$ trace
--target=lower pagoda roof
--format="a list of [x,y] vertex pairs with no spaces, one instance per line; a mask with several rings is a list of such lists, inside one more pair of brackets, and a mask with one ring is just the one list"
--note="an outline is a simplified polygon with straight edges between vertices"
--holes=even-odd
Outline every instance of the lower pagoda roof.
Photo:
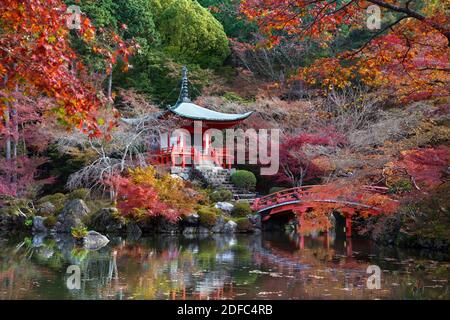
[[181,117],[194,120],[215,121],[225,122],[232,121],[236,121],[243,120],[247,118],[253,113],[252,111],[241,114],[231,114],[219,112],[202,107],[195,104],[189,101],[180,101],[176,105],[169,109],[169,111]]

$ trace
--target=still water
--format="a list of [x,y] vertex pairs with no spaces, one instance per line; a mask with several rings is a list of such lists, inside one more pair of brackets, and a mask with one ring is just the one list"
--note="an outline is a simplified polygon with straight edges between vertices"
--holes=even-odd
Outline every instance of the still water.
[[[260,235],[217,235],[205,237],[193,237],[160,235],[136,240],[113,238],[107,246],[97,251],[88,251],[74,246],[70,241],[48,237],[23,237],[19,239],[0,239],[0,299],[449,299],[450,261],[448,256],[427,252],[377,246],[370,241],[341,239],[323,235],[302,238],[295,234],[271,233]],[[71,265],[79,265],[81,273],[81,288],[68,290],[66,269]],[[367,289],[367,280],[370,275],[366,273],[368,265],[378,265],[381,271],[380,289]]]

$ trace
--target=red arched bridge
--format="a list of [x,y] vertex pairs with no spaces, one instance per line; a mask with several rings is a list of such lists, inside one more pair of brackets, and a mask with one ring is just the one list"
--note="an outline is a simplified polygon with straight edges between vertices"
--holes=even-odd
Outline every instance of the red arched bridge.
[[[275,216],[291,212],[295,214],[300,222],[304,213],[313,208],[314,203],[340,204],[344,206],[340,210],[346,221],[346,235],[351,237],[351,216],[357,211],[363,210],[378,213],[382,212],[382,209],[355,201],[350,201],[336,197],[327,198],[326,194],[320,191],[320,186],[314,185],[306,186],[287,189],[258,198],[253,202],[252,209],[262,216],[262,221],[266,221]],[[375,186],[362,186],[361,190],[365,192],[387,194],[388,188]]]

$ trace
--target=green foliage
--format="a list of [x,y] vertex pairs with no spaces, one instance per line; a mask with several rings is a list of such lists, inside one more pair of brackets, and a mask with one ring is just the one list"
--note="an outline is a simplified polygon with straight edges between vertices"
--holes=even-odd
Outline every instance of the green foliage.
[[281,191],[287,188],[283,187],[271,187],[269,190],[269,194],[270,194]]
[[250,214],[252,214],[252,210],[250,204],[247,202],[237,202],[234,207],[232,211],[232,215],[236,217],[245,217]]
[[224,30],[229,38],[234,38],[240,41],[250,41],[253,37],[252,35],[258,30],[255,24],[250,22],[246,19],[242,19],[239,12],[239,1],[231,0],[197,0],[201,5],[207,8],[211,8],[211,11],[214,17],[219,21],[220,21],[224,28]]
[[78,199],[86,200],[89,196],[90,194],[90,190],[86,188],[82,188],[74,190],[67,195],[67,200],[71,200]]
[[74,239],[79,240],[83,238],[87,235],[88,231],[88,229],[83,225],[79,225],[75,227],[72,227],[71,230],[71,234]]
[[220,213],[220,210],[212,207],[204,206],[200,206],[197,212],[199,216],[199,221],[200,225],[204,227],[209,228],[213,227],[216,223],[217,217]]
[[234,102],[238,103],[243,104],[251,102],[243,98],[236,93],[234,92],[226,92],[223,94],[223,98],[227,101]]
[[236,187],[241,188],[245,190],[252,190],[255,188],[256,184],[257,181],[255,176],[252,172],[245,170],[237,170],[231,177],[232,182]]
[[248,218],[244,217],[245,218],[240,218],[233,220],[235,221],[237,225],[237,229],[239,232],[246,233],[252,232],[254,228],[253,227],[252,223],[250,222]]
[[25,220],[24,223],[26,227],[31,227],[33,224],[33,219],[29,218]]
[[209,197],[210,197],[211,202],[224,202],[229,201],[233,199],[233,194],[230,190],[224,189],[223,188],[212,192]]
[[221,24],[213,17],[209,11],[201,6],[197,1],[187,0],[150,0],[151,5],[154,9],[155,21],[156,27],[160,34],[162,43],[166,52],[181,61],[200,64],[204,67],[212,67],[221,65],[230,52],[228,45],[228,40]]
[[409,192],[413,190],[413,186],[410,180],[404,179],[397,181],[389,188],[389,192],[392,193],[398,193]]

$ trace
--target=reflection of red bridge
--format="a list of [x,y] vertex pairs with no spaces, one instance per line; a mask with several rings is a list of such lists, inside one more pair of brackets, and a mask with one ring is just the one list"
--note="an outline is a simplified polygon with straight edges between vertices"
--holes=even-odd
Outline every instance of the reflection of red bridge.
[[[380,208],[368,205],[360,202],[331,197],[327,198],[326,194],[320,191],[320,186],[306,186],[287,189],[259,198],[254,201],[252,206],[254,211],[262,215],[262,221],[266,221],[275,216],[291,212],[295,213],[300,222],[304,213],[313,208],[315,203],[339,204],[343,205],[340,210],[342,214],[346,219],[346,232],[347,236],[351,236],[351,217],[356,211],[361,210],[377,213],[382,211]],[[389,188],[373,186],[363,186],[362,191],[373,193],[386,193]]]

